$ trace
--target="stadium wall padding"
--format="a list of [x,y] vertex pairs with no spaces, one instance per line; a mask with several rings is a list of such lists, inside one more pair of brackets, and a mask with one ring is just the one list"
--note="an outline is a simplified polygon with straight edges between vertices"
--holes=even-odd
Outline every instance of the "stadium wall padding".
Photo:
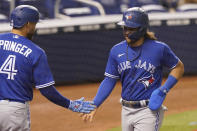
[[[102,29],[94,31],[87,31],[65,32],[60,31],[54,34],[40,35],[34,35],[34,42],[46,51],[51,69],[57,84],[75,83],[86,82],[94,82],[102,80],[104,77],[105,68],[108,57],[109,52],[111,47],[124,39],[122,35],[122,28],[118,27],[114,29]],[[154,32],[159,40],[167,43],[177,55],[181,59],[185,66],[185,75],[197,74],[197,27],[196,23],[191,25],[179,26],[153,26],[149,29]]]

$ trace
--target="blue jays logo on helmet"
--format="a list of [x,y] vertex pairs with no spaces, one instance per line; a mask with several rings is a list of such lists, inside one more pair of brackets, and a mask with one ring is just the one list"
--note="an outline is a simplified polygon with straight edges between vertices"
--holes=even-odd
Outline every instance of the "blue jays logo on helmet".
[[16,7],[12,12],[10,16],[10,22],[11,26],[18,28],[20,28],[24,26],[27,22],[32,22],[37,23],[39,19],[39,13],[38,9],[32,6],[28,5],[20,5]]
[[138,80],[138,82],[142,83],[145,87],[146,90],[152,83],[153,83],[155,79],[152,74],[150,76],[146,77],[144,77]]
[[132,15],[127,15],[125,16],[127,20],[132,19]]

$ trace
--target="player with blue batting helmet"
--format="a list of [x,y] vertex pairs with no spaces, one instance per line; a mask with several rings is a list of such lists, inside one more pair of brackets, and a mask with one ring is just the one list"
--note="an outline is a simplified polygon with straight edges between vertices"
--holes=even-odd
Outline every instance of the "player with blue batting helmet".
[[36,23],[39,21],[39,13],[38,9],[32,6],[28,5],[21,5],[17,7],[12,11],[10,18],[11,20],[11,25],[16,28],[20,28],[24,26],[27,22],[31,22]]
[[0,57],[1,55],[0,64],[0,103],[0,130],[3,131],[7,130],[22,131],[30,131],[30,122],[29,103],[33,98],[33,86],[40,91],[42,95],[52,102],[56,104],[65,108],[69,109],[74,112],[86,113],[90,113],[95,107],[92,102],[86,101],[85,102],[83,97],[77,100],[71,100],[61,95],[56,89],[54,85],[55,83],[54,79],[49,67],[46,52],[42,49],[32,41],[32,37],[35,32],[37,22],[39,21],[39,11],[35,7],[28,5],[20,5],[15,8],[12,12],[10,16],[11,24],[13,27],[10,33],[0,33]]
[[[89,114],[82,115],[83,120],[87,121],[88,120],[92,121],[96,113],[97,109],[106,99],[113,90],[118,79],[120,79],[122,87],[121,97],[120,101],[122,105],[122,131],[135,131],[139,130],[144,131],[159,131],[163,118],[165,108],[162,105],[167,93],[177,82],[183,74],[184,70],[184,65],[166,43],[161,42],[157,40],[153,32],[148,31],[149,21],[148,16],[146,12],[141,8],[137,7],[133,7],[124,12],[122,21],[117,24],[124,26],[123,27],[123,34],[125,39],[111,48],[108,59],[105,72],[105,77],[100,85],[97,93],[93,100],[93,101],[97,108]],[[162,78],[163,66],[171,69],[170,73],[165,83],[162,86]]]

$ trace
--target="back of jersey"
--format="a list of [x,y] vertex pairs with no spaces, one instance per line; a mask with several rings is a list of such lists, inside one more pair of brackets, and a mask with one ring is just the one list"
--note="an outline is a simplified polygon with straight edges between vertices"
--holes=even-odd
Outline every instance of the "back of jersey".
[[0,34],[0,100],[5,99],[21,101],[28,101],[32,100],[33,95],[33,91],[32,87],[34,83],[33,72],[33,68],[34,64],[37,60],[41,54],[41,49],[38,47],[25,37],[16,34],[10,33],[6,33],[4,34]]

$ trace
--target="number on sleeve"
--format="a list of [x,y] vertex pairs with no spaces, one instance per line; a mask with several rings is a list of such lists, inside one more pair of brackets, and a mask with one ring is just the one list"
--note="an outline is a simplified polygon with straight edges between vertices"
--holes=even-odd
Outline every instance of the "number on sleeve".
[[15,66],[16,56],[14,55],[9,55],[0,68],[0,73],[7,74],[8,75],[7,79],[15,80],[14,79],[14,77],[17,73],[17,69],[16,71]]

